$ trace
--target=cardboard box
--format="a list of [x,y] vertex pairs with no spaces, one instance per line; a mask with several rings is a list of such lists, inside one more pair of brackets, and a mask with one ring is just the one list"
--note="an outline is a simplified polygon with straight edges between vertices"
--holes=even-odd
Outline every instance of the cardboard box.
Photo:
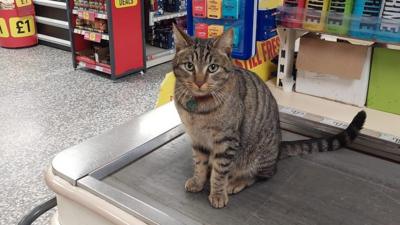
[[342,102],[362,107],[365,105],[367,94],[370,67],[371,51],[371,47],[351,44],[342,42],[334,42],[322,40],[315,36],[310,36],[301,37],[299,52],[296,64],[298,70],[297,74],[295,90],[299,92]]
[[375,109],[400,115],[400,90],[399,92],[400,84],[400,50],[395,50],[383,48],[374,48],[371,66],[371,71],[367,103],[367,107]]

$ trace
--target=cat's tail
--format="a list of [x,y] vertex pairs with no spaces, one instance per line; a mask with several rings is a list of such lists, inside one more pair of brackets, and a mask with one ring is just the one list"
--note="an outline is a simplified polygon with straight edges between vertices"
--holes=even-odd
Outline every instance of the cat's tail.
[[279,159],[282,159],[293,156],[308,154],[315,152],[335,151],[342,147],[344,147],[351,143],[358,135],[364,124],[366,117],[365,111],[360,111],[353,119],[349,126],[345,130],[338,134],[330,137],[310,139],[309,140],[289,141],[282,142],[280,148],[280,152]]

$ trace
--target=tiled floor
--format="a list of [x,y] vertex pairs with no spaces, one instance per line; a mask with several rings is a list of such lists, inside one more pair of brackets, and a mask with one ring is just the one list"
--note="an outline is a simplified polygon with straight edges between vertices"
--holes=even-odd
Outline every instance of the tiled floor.
[[[57,153],[67,148],[125,122],[140,114],[153,108],[157,98],[159,86],[166,72],[170,71],[170,65],[166,64],[150,69],[143,75],[132,76],[115,81],[81,70],[72,69],[70,53],[43,46],[38,46],[33,48],[14,50],[0,49],[0,220],[0,225],[9,225],[16,224],[24,213],[28,212],[31,208],[47,199],[51,198],[53,194],[47,188],[43,180],[43,172]],[[48,224],[48,215],[39,220],[34,224]]]

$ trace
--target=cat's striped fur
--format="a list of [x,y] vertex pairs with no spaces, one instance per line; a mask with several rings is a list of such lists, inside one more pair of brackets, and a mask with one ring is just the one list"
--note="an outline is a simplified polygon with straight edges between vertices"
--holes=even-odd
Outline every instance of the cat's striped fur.
[[253,73],[236,67],[232,64],[230,56],[232,39],[232,30],[227,31],[219,38],[206,40],[192,39],[174,26],[176,49],[176,55],[173,61],[173,68],[176,78],[174,98],[177,110],[193,143],[194,176],[187,180],[185,186],[186,190],[192,192],[201,192],[210,172],[210,191],[209,200],[212,206],[218,208],[224,207],[228,201],[228,194],[236,193],[255,182],[256,178],[271,178],[275,173],[278,160],[290,156],[334,150],[346,145],[354,140],[362,127],[366,117],[365,112],[360,112],[346,130],[336,136],[325,138],[291,142],[281,142],[281,135],[278,106],[268,87]]

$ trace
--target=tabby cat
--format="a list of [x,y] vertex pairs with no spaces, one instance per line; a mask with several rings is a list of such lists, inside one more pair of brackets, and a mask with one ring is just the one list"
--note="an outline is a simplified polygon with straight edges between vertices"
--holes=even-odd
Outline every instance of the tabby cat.
[[333,151],[347,145],[355,139],[363,125],[366,118],[365,111],[359,112],[346,130],[332,137],[290,142],[282,142],[278,106],[275,99],[266,85],[258,76],[251,72],[234,66],[231,61],[232,43],[232,30],[227,31],[219,37],[206,40],[192,39],[181,30],[174,26],[176,53],[173,63],[173,69],[176,79],[174,94],[175,105],[188,134],[191,138],[194,163],[194,175],[185,182],[185,189],[190,192],[201,192],[210,174],[210,188],[209,201],[214,208],[221,208],[227,205],[228,199],[228,194],[234,194],[253,184],[258,179],[269,179],[275,174],[278,161],[286,157],[317,152]]

